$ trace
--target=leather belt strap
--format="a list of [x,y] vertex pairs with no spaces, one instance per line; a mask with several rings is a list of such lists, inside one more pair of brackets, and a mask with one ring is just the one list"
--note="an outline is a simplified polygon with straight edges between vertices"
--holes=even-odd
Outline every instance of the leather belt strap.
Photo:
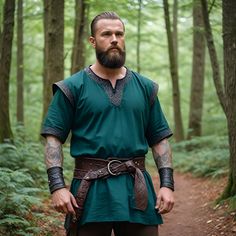
[[112,176],[116,176],[129,173],[134,177],[134,189],[136,208],[143,211],[146,209],[148,200],[148,195],[146,183],[142,171],[146,170],[145,169],[145,157],[138,157],[131,160],[118,159],[110,158],[106,160],[103,159],[82,157],[75,159],[75,163],[74,178],[82,180],[75,197],[79,208],[76,209],[76,217],[78,221],[82,214],[85,200],[91,183],[91,181],[98,179],[111,177]]

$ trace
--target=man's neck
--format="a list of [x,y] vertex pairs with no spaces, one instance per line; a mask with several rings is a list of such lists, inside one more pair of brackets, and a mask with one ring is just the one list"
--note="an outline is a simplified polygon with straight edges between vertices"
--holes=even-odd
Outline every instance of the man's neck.
[[124,78],[126,74],[126,69],[123,65],[121,68],[114,68],[116,69],[108,68],[103,66],[98,62],[96,60],[95,64],[94,64],[90,67],[95,74],[104,79],[106,79],[112,81],[116,81],[116,80]]

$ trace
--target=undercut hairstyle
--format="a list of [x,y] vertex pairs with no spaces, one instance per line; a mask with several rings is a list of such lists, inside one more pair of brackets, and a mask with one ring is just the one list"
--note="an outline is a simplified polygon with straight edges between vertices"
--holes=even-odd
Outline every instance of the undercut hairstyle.
[[95,36],[96,26],[97,22],[102,19],[120,20],[122,23],[125,31],[125,28],[124,23],[121,19],[115,12],[103,12],[99,14],[100,15],[95,16],[91,23],[90,27],[91,31],[91,36],[93,37]]

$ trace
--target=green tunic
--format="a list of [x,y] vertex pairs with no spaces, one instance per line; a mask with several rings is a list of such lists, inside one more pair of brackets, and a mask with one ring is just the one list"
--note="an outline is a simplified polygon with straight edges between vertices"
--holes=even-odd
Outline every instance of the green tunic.
[[[131,158],[139,156],[144,156],[148,152],[148,148],[162,140],[172,135],[172,133],[162,112],[157,96],[157,85],[153,82],[137,73],[128,70],[125,77],[117,81],[114,89],[109,81],[96,76],[88,67],[67,79],[55,84],[53,88],[54,92],[54,96],[50,105],[44,121],[41,134],[44,136],[48,134],[54,135],[64,144],[70,131],[72,132],[70,149],[72,157],[79,158],[82,156],[104,158],[112,157],[121,158]],[[148,206],[145,211],[141,211],[135,208],[134,194],[133,189],[133,177],[128,174],[94,181],[91,186],[85,204],[85,209],[80,224],[91,222],[118,221],[126,221],[151,225],[162,224],[162,219],[155,209],[156,196],[150,175],[145,171],[144,174],[148,190]],[[81,181],[73,179],[71,187],[71,190],[74,196]]]

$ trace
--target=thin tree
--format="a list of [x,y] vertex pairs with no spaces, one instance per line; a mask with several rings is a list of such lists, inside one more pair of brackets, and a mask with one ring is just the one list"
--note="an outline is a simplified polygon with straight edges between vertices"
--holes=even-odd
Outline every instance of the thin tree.
[[[1,21],[0,28],[0,47],[1,49],[2,35],[2,9],[0,9],[0,23]],[[1,54],[0,57],[1,59]],[[2,7],[2,6],[1,5],[1,7]],[[0,53],[1,53],[1,52],[0,51]]]
[[[2,45],[2,29],[0,25],[0,49],[2,46],[1,46]],[[0,54],[0,58],[1,58],[1,54]],[[1,52],[0,52],[1,53]]]
[[178,0],[174,0],[173,7],[173,45],[176,61],[176,65],[178,69]]
[[[43,98],[46,97],[47,83],[48,79],[47,78],[47,62],[48,44],[48,19],[49,5],[49,1],[47,0],[43,0],[44,11],[43,16],[43,22],[44,36],[44,40],[43,63]],[[43,117],[46,111],[44,111],[46,108],[47,107],[43,108]]]
[[193,136],[201,136],[202,130],[202,116],[203,106],[204,86],[204,82],[205,60],[205,50],[206,46],[205,45],[204,26],[202,14],[201,4],[201,0],[193,0],[193,48],[192,71],[191,91],[190,96],[190,104],[189,121],[187,138],[189,139]]
[[11,64],[12,44],[13,38],[14,22],[15,0],[6,0],[5,3],[4,8],[3,27],[1,47],[0,70],[0,89],[1,93],[0,106],[0,143],[2,143],[9,140],[13,140],[13,136],[11,128],[9,110],[9,86],[10,72]]
[[201,0],[205,30],[206,39],[211,62],[212,69],[213,73],[213,78],[218,97],[223,110],[226,116],[228,129],[229,147],[230,158],[229,159],[229,169],[228,182],[226,187],[221,197],[223,199],[235,196],[236,194],[236,104],[236,63],[235,65],[236,57],[236,29],[235,25],[236,19],[236,0],[228,0],[222,1],[223,11],[223,40],[224,62],[224,80],[223,82],[224,86],[223,88],[221,77],[220,69],[217,56],[216,49],[214,43],[212,31],[209,19],[208,6],[206,0]]
[[71,65],[71,74],[73,74],[80,70],[80,69],[84,68],[85,64],[85,38],[87,21],[88,13],[87,15],[88,6],[89,6],[87,1],[85,0],[75,0],[76,4],[75,11],[75,19],[74,34],[74,38],[72,50]]
[[24,91],[23,87],[24,79],[24,70],[23,51],[24,47],[23,42],[23,0],[18,0],[17,15],[17,123],[23,125],[24,123]]
[[169,7],[168,0],[163,0],[166,29],[167,34],[168,46],[169,56],[170,70],[172,82],[172,94],[174,113],[174,126],[175,138],[177,142],[183,140],[184,138],[184,134],[182,118],[180,102],[179,78],[177,60],[177,56],[175,50],[173,38],[173,33],[171,30],[170,16],[169,11]]
[[44,70],[44,84],[43,89],[44,87],[43,106],[43,116],[45,116],[49,104],[51,100],[52,94],[52,84],[60,80],[63,80],[64,76],[64,0],[44,0],[44,9],[46,9],[46,16],[44,19],[45,35],[45,55],[44,53],[45,59],[44,66],[46,67]]
[[139,74],[141,69],[140,60],[140,54],[141,38],[141,22],[142,4],[142,0],[139,0],[138,3],[138,11],[137,26],[137,46],[136,50],[137,54],[137,71]]

